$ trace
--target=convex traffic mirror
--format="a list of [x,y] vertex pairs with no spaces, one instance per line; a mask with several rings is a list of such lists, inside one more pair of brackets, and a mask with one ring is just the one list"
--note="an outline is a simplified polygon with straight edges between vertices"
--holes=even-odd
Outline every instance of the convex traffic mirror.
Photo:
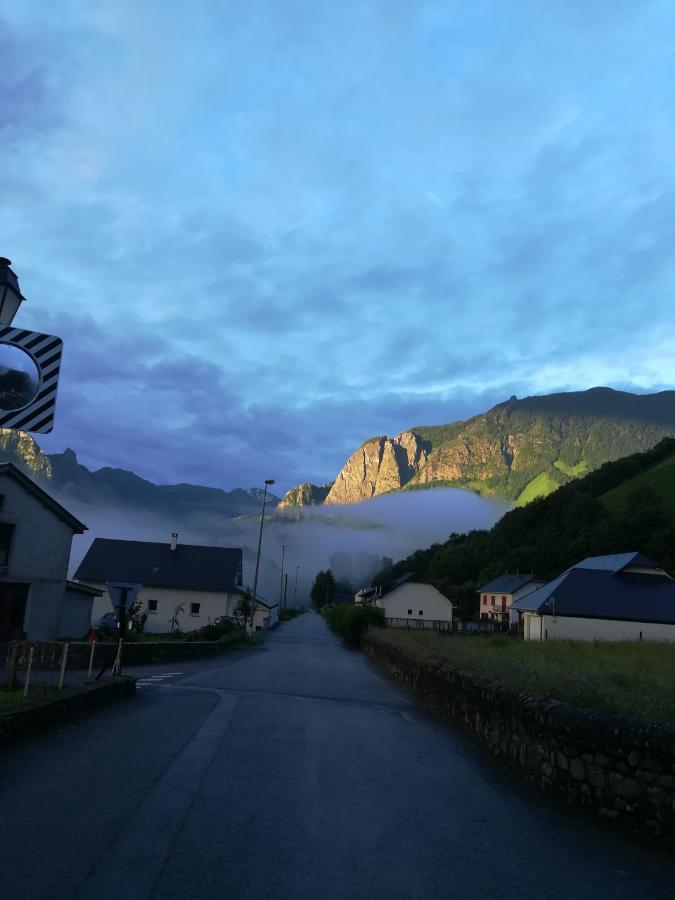
[[40,386],[40,373],[34,360],[26,351],[19,347],[11,344],[0,343],[0,410],[7,411],[21,410],[30,404],[37,396]]

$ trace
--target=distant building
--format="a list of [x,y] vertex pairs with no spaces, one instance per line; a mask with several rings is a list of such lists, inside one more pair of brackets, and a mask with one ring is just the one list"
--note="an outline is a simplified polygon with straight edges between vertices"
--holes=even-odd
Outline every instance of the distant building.
[[421,628],[441,630],[452,630],[453,604],[432,585],[414,581],[412,573],[408,573],[395,580],[388,590],[384,590],[374,602],[384,610],[387,624],[396,627]]
[[[76,579],[101,590],[103,595],[94,602],[92,621],[94,625],[106,613],[114,611],[105,584],[112,581],[135,582],[142,584],[138,597],[147,615],[145,630],[151,633],[170,632],[172,616],[176,615],[181,631],[193,631],[221,617],[232,617],[242,591],[242,549],[180,544],[174,534],[171,542],[161,543],[95,538],[76,573]],[[253,626],[259,630],[271,627],[278,620],[278,605],[258,597]]]
[[514,574],[504,573],[481,587],[478,592],[480,597],[479,615],[481,619],[486,620],[490,619],[502,623],[508,621],[512,624],[516,624],[518,620],[517,615],[511,615],[510,610],[513,602],[527,595],[544,584],[543,580],[532,574]]
[[520,630],[526,640],[568,639],[591,640],[642,640],[675,641],[675,583],[672,576],[651,559],[638,552],[631,552],[606,556],[590,557],[573,566],[557,578],[512,604],[512,610],[521,617]]
[[361,588],[354,596],[354,603],[357,605],[375,605],[382,592],[380,587],[371,587],[367,588]]
[[84,525],[12,463],[2,463],[0,467],[0,642],[25,635],[29,640],[53,640],[62,636],[83,638],[88,631],[92,605],[96,592],[66,581],[73,534],[82,534],[86,529]]

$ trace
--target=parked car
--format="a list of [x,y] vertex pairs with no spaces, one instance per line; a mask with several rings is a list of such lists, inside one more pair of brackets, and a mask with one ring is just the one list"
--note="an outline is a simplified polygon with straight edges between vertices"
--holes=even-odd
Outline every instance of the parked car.
[[118,619],[116,613],[112,612],[108,612],[101,617],[95,624],[95,629],[118,629]]

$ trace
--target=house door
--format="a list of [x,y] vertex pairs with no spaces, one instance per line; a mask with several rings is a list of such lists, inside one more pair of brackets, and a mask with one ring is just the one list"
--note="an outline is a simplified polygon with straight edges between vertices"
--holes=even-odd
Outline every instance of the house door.
[[23,630],[28,590],[28,584],[20,584],[0,582],[0,642],[9,641],[13,632]]

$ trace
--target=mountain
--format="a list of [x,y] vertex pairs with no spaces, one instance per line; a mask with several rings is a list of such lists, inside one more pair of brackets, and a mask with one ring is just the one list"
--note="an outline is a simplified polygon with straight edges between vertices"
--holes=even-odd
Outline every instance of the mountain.
[[638,550],[653,558],[667,570],[675,571],[675,439],[665,439],[651,450],[605,464],[592,473],[573,481],[546,497],[506,513],[491,529],[451,535],[447,541],[416,552],[376,575],[373,583],[387,586],[400,576],[411,571],[420,579],[433,584],[458,605],[459,615],[476,616],[478,587],[504,572],[533,571],[546,579],[553,578],[585,557]]
[[[105,467],[93,472],[78,462],[75,452],[70,449],[58,454],[46,455],[30,435],[17,431],[0,430],[0,460],[13,462],[58,498],[66,505],[70,502],[160,516],[176,523],[192,516],[214,514],[230,518],[245,515],[260,515],[263,491],[257,489],[224,491],[220,489],[188,484],[157,485],[127,470]],[[276,506],[278,498],[268,493],[267,500],[270,510]]]
[[277,509],[291,508],[318,505],[323,503],[328,495],[333,483],[320,486],[305,482],[289,490],[284,496],[278,504]]
[[[324,502],[334,504],[359,502],[387,492],[439,486],[454,486],[473,490],[483,495],[500,497],[521,505],[550,493],[563,484],[592,471],[604,463],[654,446],[664,437],[675,436],[675,391],[669,391],[648,395],[637,395],[601,387],[583,391],[510,399],[475,417],[447,425],[413,427],[395,437],[379,436],[368,440],[350,457],[338,475]],[[290,491],[285,505],[293,505]]]

